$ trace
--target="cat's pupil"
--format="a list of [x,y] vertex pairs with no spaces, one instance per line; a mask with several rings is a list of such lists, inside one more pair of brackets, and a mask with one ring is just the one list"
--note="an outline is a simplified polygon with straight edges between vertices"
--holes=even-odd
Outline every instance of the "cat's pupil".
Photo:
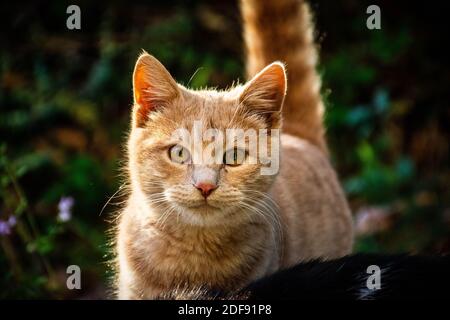
[[179,145],[174,145],[176,146],[172,146],[169,150],[169,156],[172,161],[180,164],[184,164],[190,160],[190,155],[189,151],[185,148]]
[[224,153],[223,163],[227,165],[234,166],[240,165],[242,162],[242,157],[245,157],[244,153],[242,150],[238,149],[234,148],[236,149],[230,150]]

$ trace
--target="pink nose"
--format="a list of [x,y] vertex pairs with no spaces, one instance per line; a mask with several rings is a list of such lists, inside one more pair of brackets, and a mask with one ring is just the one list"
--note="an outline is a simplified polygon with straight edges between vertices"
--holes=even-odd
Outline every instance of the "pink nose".
[[196,183],[195,186],[202,194],[206,199],[210,194],[211,194],[213,190],[217,188],[217,186],[213,184],[200,182],[201,183]]

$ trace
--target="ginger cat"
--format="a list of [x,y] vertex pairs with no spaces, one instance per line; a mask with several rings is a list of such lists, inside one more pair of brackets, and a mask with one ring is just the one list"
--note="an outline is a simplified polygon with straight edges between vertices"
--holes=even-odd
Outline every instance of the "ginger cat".
[[[293,0],[273,1],[247,1],[242,2],[248,61],[248,74],[253,77],[247,83],[226,91],[204,90],[190,90],[178,84],[158,60],[145,52],[138,58],[133,75],[134,104],[128,146],[128,169],[131,191],[117,224],[117,293],[119,299],[149,299],[162,296],[177,289],[202,288],[234,290],[275,271],[312,258],[337,258],[350,253],[353,239],[351,214],[335,173],[328,160],[322,120],[322,103],[319,78],[315,71],[316,53],[313,43],[310,15],[307,5]],[[201,123],[200,132],[213,128],[222,132],[230,128],[270,132],[267,139],[269,149],[281,140],[279,174],[261,174],[268,162],[250,161],[253,156],[244,148],[225,149],[224,154],[211,154],[213,161],[207,157],[197,162],[192,146],[175,139],[173,133],[181,128],[192,131],[197,123]],[[284,60],[289,68],[288,79],[283,64],[273,60]],[[265,27],[267,16],[271,19],[270,30]],[[274,133],[283,125],[281,138]],[[276,152],[271,151],[271,160],[276,162]]]

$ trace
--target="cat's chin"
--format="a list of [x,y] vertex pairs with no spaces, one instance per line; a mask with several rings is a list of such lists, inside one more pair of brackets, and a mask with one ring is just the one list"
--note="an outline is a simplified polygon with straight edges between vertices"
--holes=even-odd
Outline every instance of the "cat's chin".
[[230,222],[230,214],[231,208],[222,208],[214,204],[207,202],[194,206],[178,206],[177,211],[179,211],[181,219],[187,224],[198,226],[212,226],[223,225]]

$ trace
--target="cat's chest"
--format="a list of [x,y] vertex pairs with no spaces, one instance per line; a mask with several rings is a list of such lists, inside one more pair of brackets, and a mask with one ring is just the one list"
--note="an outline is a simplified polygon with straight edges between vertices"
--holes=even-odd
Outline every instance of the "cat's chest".
[[240,235],[239,232],[220,237],[214,234],[197,232],[193,233],[185,232],[176,233],[164,232],[160,230],[146,230],[146,235],[140,235],[140,239],[131,240],[128,254],[130,263],[140,280],[146,283],[153,283],[152,287],[169,288],[181,286],[193,287],[198,286],[206,286],[214,288],[237,288],[258,277],[266,272],[269,257],[266,246],[262,245],[254,246],[252,241],[244,234]]

